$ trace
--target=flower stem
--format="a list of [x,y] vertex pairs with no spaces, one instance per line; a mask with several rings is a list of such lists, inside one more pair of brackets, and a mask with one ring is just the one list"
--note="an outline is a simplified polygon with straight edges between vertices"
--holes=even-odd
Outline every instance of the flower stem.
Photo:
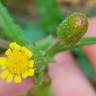
[[54,44],[48,51],[49,54],[53,56],[54,55],[59,52],[62,51],[72,50],[72,49],[85,46],[92,45],[96,44],[96,38],[94,37],[85,37],[87,38],[82,38],[78,43],[72,46],[69,46],[65,45],[67,46],[62,46],[59,41]]

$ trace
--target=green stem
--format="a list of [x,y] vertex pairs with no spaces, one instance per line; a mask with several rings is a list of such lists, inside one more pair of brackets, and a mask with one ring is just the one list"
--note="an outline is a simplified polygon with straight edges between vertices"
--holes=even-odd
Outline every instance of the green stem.
[[50,55],[54,55],[59,52],[62,51],[70,50],[76,48],[85,46],[92,45],[96,44],[96,38],[94,37],[85,37],[87,38],[82,38],[78,43],[73,46],[67,46],[67,45],[63,47],[60,43],[61,42],[57,42],[54,44],[55,45],[51,47],[48,51],[48,52]]

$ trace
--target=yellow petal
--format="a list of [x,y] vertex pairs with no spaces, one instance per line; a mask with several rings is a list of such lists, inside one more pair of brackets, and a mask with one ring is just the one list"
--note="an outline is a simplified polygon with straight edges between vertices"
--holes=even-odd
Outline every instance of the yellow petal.
[[29,77],[30,76],[34,76],[34,69],[29,69],[28,72]]
[[27,57],[30,58],[32,57],[32,52],[26,48],[24,47],[21,48],[22,52],[23,52],[27,55],[25,56],[29,56]]
[[6,67],[6,62],[8,60],[4,57],[0,57],[0,66],[2,69],[3,71]]
[[4,57],[0,57],[0,64],[5,64],[6,62],[6,58]]
[[22,75],[23,80],[24,79],[28,77],[29,75],[28,76],[28,71],[25,71]]
[[20,50],[20,46],[15,42],[11,43],[9,46],[11,49]]
[[9,73],[8,70],[6,70],[1,73],[1,78],[5,79],[6,78],[7,78]]
[[6,56],[10,56],[11,52],[12,53],[11,49],[8,49],[5,53]]
[[14,82],[17,83],[21,83],[22,79],[21,81],[21,76],[17,75],[16,75],[14,79]]
[[31,68],[33,68],[34,64],[34,60],[30,60],[29,63],[28,67],[29,66]]
[[6,80],[7,83],[10,83],[12,80],[14,75],[13,74],[9,74]]

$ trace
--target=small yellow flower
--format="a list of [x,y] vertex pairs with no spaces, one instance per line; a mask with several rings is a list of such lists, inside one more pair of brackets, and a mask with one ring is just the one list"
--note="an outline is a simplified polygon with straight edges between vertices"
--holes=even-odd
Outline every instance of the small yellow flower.
[[34,60],[32,60],[32,52],[26,48],[24,47],[22,47],[14,42],[15,43],[11,43],[9,46],[9,48],[5,53],[5,57],[0,57],[0,66],[2,70],[2,73],[0,74],[2,78],[6,79],[6,82],[10,83],[13,79],[15,83],[21,83],[22,79],[26,79],[27,77],[34,76]]

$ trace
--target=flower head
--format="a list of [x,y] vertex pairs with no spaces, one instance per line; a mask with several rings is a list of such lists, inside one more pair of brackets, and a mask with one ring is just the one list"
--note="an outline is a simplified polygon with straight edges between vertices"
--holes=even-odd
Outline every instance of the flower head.
[[13,79],[15,83],[19,83],[23,80],[21,79],[25,79],[30,76],[34,76],[34,60],[32,60],[32,52],[26,48],[24,47],[22,47],[14,42],[15,43],[12,43],[9,45],[9,49],[5,52],[5,57],[0,57],[0,66],[2,70],[1,77],[7,80],[5,81],[9,83],[12,81]]
[[76,12],[77,13],[74,13],[65,19],[64,18],[63,22],[61,22],[57,29],[57,35],[60,42],[63,47],[69,47],[73,46],[78,43],[83,36],[87,31],[88,27],[88,20],[85,14]]

